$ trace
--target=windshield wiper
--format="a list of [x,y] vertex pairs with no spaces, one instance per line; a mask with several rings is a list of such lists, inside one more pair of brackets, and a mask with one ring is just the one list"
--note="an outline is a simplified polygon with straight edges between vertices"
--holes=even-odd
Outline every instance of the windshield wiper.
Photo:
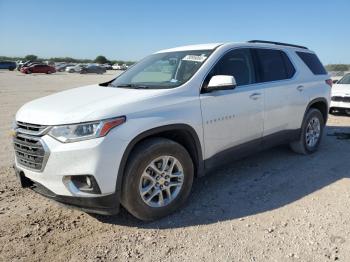
[[115,87],[132,87],[132,85],[130,84],[121,84],[114,86]]
[[128,88],[143,89],[147,89],[150,87],[145,85],[128,84],[127,84],[120,84],[114,87]]

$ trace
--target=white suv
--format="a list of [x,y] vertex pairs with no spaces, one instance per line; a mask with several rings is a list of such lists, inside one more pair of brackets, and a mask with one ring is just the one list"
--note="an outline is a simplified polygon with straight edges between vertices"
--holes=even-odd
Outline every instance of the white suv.
[[17,113],[14,136],[15,158],[15,169],[23,187],[29,187],[46,196],[68,205],[75,206],[89,212],[112,214],[118,212],[120,204],[136,217],[143,220],[153,220],[169,214],[179,208],[189,196],[194,178],[202,175],[215,166],[243,156],[248,152],[256,151],[280,144],[289,143],[294,151],[304,154],[312,153],[317,150],[327,118],[332,82],[316,55],[305,47],[288,44],[255,40],[244,43],[210,44],[188,46],[160,51],[147,57],[110,82],[72,89],[35,100],[24,105]]

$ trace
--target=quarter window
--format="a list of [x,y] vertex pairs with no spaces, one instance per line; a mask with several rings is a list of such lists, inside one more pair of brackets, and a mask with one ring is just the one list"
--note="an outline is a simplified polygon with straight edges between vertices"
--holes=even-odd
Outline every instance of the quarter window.
[[320,61],[316,55],[312,53],[300,52],[296,52],[298,56],[299,56],[312,72],[315,75],[323,75],[327,74],[327,72]]
[[288,57],[283,51],[270,49],[255,49],[257,57],[260,67],[260,82],[265,82],[283,80],[292,78],[295,73],[295,69],[293,65]]

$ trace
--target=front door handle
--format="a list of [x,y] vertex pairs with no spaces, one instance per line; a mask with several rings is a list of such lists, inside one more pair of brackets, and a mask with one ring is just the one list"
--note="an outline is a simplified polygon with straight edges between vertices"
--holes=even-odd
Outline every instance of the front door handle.
[[250,95],[249,98],[253,100],[256,100],[260,98],[261,94],[262,93],[254,93]]
[[299,85],[297,88],[298,91],[302,92],[304,90],[304,86],[303,85]]

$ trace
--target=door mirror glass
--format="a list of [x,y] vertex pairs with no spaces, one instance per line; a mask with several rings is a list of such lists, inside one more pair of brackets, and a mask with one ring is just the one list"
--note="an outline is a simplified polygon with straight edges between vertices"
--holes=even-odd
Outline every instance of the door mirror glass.
[[237,84],[236,83],[235,77],[231,75],[214,75],[210,80],[206,89],[207,92],[209,92],[217,90],[224,90],[233,89],[235,88]]

